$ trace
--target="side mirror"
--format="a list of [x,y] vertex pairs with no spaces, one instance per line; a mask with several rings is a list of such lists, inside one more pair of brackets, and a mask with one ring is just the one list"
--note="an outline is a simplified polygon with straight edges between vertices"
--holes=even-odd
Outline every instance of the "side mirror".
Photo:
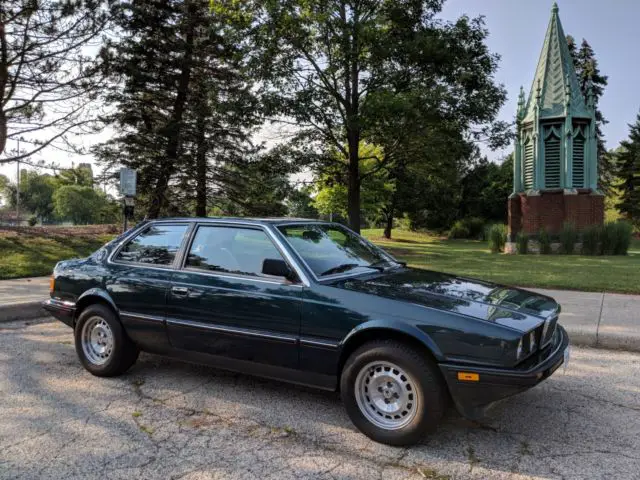
[[297,278],[294,273],[285,261],[281,259],[264,259],[262,267],[262,273],[266,275],[276,276],[285,278],[289,280],[293,281]]

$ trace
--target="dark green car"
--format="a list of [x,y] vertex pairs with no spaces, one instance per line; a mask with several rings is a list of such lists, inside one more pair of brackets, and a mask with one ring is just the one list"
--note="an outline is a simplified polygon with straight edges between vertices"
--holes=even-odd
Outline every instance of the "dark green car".
[[43,304],[55,317],[74,328],[76,349],[83,366],[95,376],[120,375],[135,363],[140,350],[330,390],[339,390],[349,415],[359,429],[373,439],[390,445],[416,442],[428,428],[438,423],[450,399],[464,416],[478,418],[491,403],[536,385],[568,360],[568,336],[557,323],[560,306],[551,298],[526,291],[431,271],[409,268],[349,229],[337,224],[308,220],[272,219],[188,218],[144,222],[84,259],[59,262],[53,274],[50,299]]

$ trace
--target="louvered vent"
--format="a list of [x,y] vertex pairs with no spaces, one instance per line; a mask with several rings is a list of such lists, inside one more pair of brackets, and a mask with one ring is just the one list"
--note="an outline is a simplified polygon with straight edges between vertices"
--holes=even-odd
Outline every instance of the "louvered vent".
[[525,190],[533,189],[534,179],[534,149],[533,143],[530,139],[524,146],[524,186]]
[[560,140],[552,134],[552,135],[545,140],[545,188],[560,188],[560,175],[561,171],[560,152]]
[[585,141],[583,136],[579,134],[574,138],[573,145],[573,160],[572,158],[573,166],[573,173],[572,186],[575,188],[584,188],[584,153]]

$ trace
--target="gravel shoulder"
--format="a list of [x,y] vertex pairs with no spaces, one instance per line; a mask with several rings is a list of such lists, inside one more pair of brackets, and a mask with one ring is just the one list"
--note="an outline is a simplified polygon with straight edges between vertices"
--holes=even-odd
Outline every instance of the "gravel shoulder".
[[451,411],[439,429],[411,448],[396,448],[376,444],[357,432],[345,414],[337,395],[143,354],[130,373],[116,379],[98,379],[81,368],[75,354],[71,329],[55,321],[0,323],[0,478],[91,478],[99,475],[107,479],[322,478],[510,479],[539,478],[640,478],[640,354],[574,347],[568,373],[557,372],[551,379],[530,391],[507,400],[495,408],[483,424],[470,423]]

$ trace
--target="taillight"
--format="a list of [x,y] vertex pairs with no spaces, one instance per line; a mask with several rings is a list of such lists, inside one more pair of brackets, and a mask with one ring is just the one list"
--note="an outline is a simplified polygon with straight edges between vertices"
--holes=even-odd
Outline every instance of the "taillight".
[[52,293],[54,292],[55,284],[55,277],[52,275],[50,278],[49,287],[50,293]]

